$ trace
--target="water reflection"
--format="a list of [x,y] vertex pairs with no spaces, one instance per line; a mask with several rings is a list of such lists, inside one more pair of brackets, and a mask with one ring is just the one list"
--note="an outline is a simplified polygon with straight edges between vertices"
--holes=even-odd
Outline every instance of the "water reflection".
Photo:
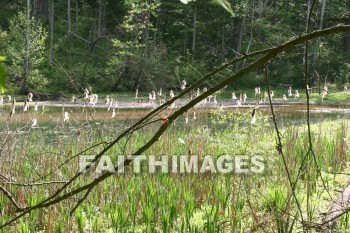
[[[112,117],[112,111],[108,111],[104,108],[99,108],[65,107],[64,110],[68,112],[70,116],[69,122],[65,123],[63,121],[62,107],[46,107],[44,114],[41,111],[35,112],[33,107],[27,112],[23,112],[21,106],[17,106],[16,113],[11,119],[9,118],[10,106],[4,106],[0,108],[0,131],[6,130],[17,131],[24,131],[31,127],[34,117],[37,121],[37,126],[32,128],[39,128],[45,130],[51,130],[56,133],[63,133],[69,131],[77,131],[80,127],[85,129],[98,127],[101,128],[112,129],[117,133],[129,127],[151,111],[153,109],[131,109],[133,108],[115,110],[115,117]],[[283,126],[287,126],[293,124],[301,124],[306,122],[307,116],[307,105],[280,105],[274,107],[278,122]],[[329,121],[341,119],[349,119],[350,108],[314,105],[310,105],[310,120],[312,123],[324,121]],[[209,120],[211,112],[216,108],[199,108],[197,109],[192,109],[176,120],[175,124],[179,127],[184,127],[187,122],[189,126],[203,124],[210,125]],[[253,106],[245,106],[241,108],[231,107],[225,107],[222,111],[252,111]],[[270,106],[264,105],[257,110],[267,116],[271,113]],[[155,116],[159,117],[163,114],[168,115],[174,112],[174,110],[166,110]],[[155,124],[157,128],[160,124]]]

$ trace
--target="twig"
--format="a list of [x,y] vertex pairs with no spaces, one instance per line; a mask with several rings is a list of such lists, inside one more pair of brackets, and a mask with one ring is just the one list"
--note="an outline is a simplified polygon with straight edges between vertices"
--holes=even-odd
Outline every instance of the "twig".
[[[313,148],[311,133],[310,120],[310,104],[309,91],[308,87],[309,83],[308,75],[308,41],[305,42],[304,61],[304,73],[305,83],[306,81],[305,89],[307,101],[307,123],[306,121],[308,132],[308,140],[309,148],[304,157],[303,158],[296,177],[293,186],[293,190],[294,190],[301,174],[305,162],[306,162],[309,155],[311,153],[316,164],[317,170],[320,176],[323,185],[329,196],[330,196],[329,190],[328,189],[325,184],[324,180],[320,171],[320,169],[314,153]],[[306,33],[308,33],[312,10],[316,1],[314,0],[308,12],[307,24]],[[289,202],[291,200],[288,200],[288,204]]]
[[16,201],[15,201],[10,192],[7,191],[4,187],[0,185],[0,192],[1,190],[4,194],[16,208],[16,212],[22,211],[24,209],[20,207]]
[[7,179],[9,178],[4,175],[0,173],[0,177],[1,177],[6,180],[9,181],[11,180]]
[[[96,43],[97,42],[92,42],[85,39],[73,32],[68,33],[70,34],[85,42],[89,44],[89,46],[96,46],[97,47],[106,53],[108,53],[108,51],[101,47],[97,45],[95,45]],[[96,41],[99,39],[100,39],[99,37]]]
[[[332,197],[328,189],[321,173],[321,170],[318,164],[318,162],[313,149],[312,137],[311,133],[310,118],[310,100],[308,87],[309,83],[308,66],[308,42],[310,41],[305,41],[304,62],[304,75],[306,84],[305,88],[306,92],[307,106],[307,120],[308,140],[309,148],[307,154],[307,156],[310,152],[312,156],[315,163],[317,172],[319,175],[322,183],[329,197],[332,198]],[[307,34],[309,31],[309,26],[311,18],[311,14],[314,6],[317,0],[313,0],[312,4],[308,13],[307,25],[306,32]]]
[[10,182],[3,182],[1,183],[8,184],[18,186],[39,186],[46,185],[55,184],[62,183],[66,183],[69,181],[46,181],[48,182],[34,183],[26,183]]
[[75,211],[83,201],[87,198],[89,194],[93,189],[93,187],[90,187],[86,192],[83,197],[79,199],[77,203],[70,212],[70,216],[72,216]]
[[277,143],[276,148],[278,152],[282,158],[283,164],[286,171],[289,184],[291,188],[292,194],[296,202],[299,213],[301,217],[301,221],[303,225],[304,222],[303,216],[300,204],[295,193],[294,185],[292,181],[291,177],[287,164],[285,156],[283,152],[283,146],[282,144],[280,131],[279,131],[273,106],[271,96],[271,92],[270,88],[268,75],[267,66],[265,66],[265,81],[267,86],[268,92],[269,102],[271,110],[272,117],[276,133],[278,142]]

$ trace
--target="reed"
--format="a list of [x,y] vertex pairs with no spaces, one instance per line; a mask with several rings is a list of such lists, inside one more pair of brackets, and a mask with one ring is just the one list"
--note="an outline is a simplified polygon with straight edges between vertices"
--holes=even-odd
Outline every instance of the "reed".
[[[244,154],[248,156],[259,154],[265,158],[266,171],[259,175],[224,174],[149,174],[145,165],[140,174],[133,174],[129,168],[123,175],[116,174],[97,187],[71,217],[69,213],[80,196],[65,201],[47,210],[36,210],[3,232],[34,232],[38,231],[63,232],[75,231],[84,232],[242,232],[248,228],[268,231],[291,232],[301,227],[295,203],[291,197],[290,187],[287,186],[286,174],[280,157],[275,149],[275,134],[268,116],[258,112],[256,125],[250,125],[250,111],[227,112],[218,110],[210,113],[197,113],[196,121],[189,119],[190,127],[179,120],[147,151],[147,155],[186,155],[195,154],[202,158],[206,155],[220,156],[225,154],[233,157]],[[60,123],[43,128],[26,128],[18,131],[18,125],[8,125],[8,133],[2,132],[0,140],[4,145],[1,156],[0,173],[7,176],[0,181],[18,202],[20,206],[32,205],[47,197],[59,184],[36,186],[20,186],[15,183],[34,183],[44,176],[44,181],[67,180],[77,171],[79,158],[73,156],[89,147],[85,154],[97,154],[105,145],[97,143],[111,141],[128,123],[108,120],[100,122],[84,121],[64,125]],[[312,125],[312,141],[318,167],[311,155],[306,155],[308,148],[308,136],[304,126],[292,125],[282,127],[284,150],[292,177],[295,182],[295,191],[301,202],[305,219],[311,222],[320,220],[319,209],[326,210],[331,197],[335,195],[334,189],[347,183],[347,177],[336,173],[348,171],[347,156],[349,152],[347,135],[350,129],[345,119],[334,122],[323,122]],[[150,125],[122,141],[108,152],[115,162],[119,154],[130,154],[147,142],[156,131],[158,126]],[[0,206],[1,222],[8,220],[16,211],[7,198],[1,192],[0,197]],[[90,171],[71,185],[79,186],[94,179],[97,175]],[[340,221],[339,229],[347,229],[349,225],[349,215],[344,215]],[[68,160],[63,167],[57,167]]]

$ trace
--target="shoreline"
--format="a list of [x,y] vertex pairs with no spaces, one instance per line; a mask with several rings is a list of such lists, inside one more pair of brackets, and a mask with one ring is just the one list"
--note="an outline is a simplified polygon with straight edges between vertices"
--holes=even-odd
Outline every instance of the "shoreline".
[[[46,106],[44,107],[55,107],[60,108],[64,107],[71,108],[89,108],[108,109],[108,105],[105,105],[104,102],[100,101],[96,104],[94,106],[90,104],[86,103],[84,107],[84,102],[78,101],[80,102],[73,103],[70,101],[37,101],[38,107]],[[258,100],[249,100],[237,107],[236,100],[233,101],[229,99],[224,99],[216,103],[210,102],[204,104],[200,103],[195,106],[194,108],[202,109],[207,108],[207,109],[218,108],[222,107],[225,108],[250,108],[255,107]],[[131,101],[121,100],[123,101],[118,101],[118,105],[116,107],[114,104],[109,108],[114,109],[150,109],[159,107],[161,105],[158,103],[138,103]],[[282,101],[278,100],[273,102],[273,106],[285,106],[283,107],[291,106],[306,105],[306,101]],[[177,100],[175,103],[175,107],[171,107],[174,109],[178,109],[182,107],[187,104],[191,100]],[[259,108],[263,108],[270,107],[269,102],[263,102],[265,103],[260,103]],[[25,102],[19,101],[21,102],[16,102],[15,106],[23,106]],[[314,101],[310,101],[310,105],[319,105]],[[34,106],[35,102],[29,102],[29,106],[32,107]],[[11,103],[5,103],[1,106],[11,106]],[[328,103],[326,106],[330,106]]]

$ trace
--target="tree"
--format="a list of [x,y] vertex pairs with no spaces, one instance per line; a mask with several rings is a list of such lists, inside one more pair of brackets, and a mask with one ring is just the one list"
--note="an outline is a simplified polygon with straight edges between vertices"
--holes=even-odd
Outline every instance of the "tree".
[[[138,1],[132,0],[68,0],[64,1],[44,0],[31,0],[29,8],[32,7],[31,15],[43,24],[50,35],[50,43],[46,44],[51,65],[43,66],[41,72],[50,78],[51,92],[60,90],[75,91],[79,85],[90,85],[97,91],[104,91],[130,90],[137,87],[148,87],[152,89],[156,86],[169,89],[178,84],[178,78],[185,79],[190,83],[194,82],[199,76],[219,66],[226,61],[250,52],[268,48],[286,41],[292,36],[299,36],[305,29],[305,20],[308,0],[284,0],[280,1],[264,0],[229,0],[230,4],[225,0],[179,0],[175,1],[157,0]],[[323,38],[309,43],[310,57],[310,70],[311,85],[315,85],[318,77],[329,75],[327,80],[332,81],[340,72],[343,61],[347,59],[350,53],[350,34],[335,37]],[[341,1],[341,4],[333,1],[319,0],[315,4],[311,17],[310,29],[326,28],[340,24],[349,24],[349,1]],[[275,60],[271,65],[271,82],[291,84],[297,87],[304,83],[298,78],[302,72],[298,64],[302,59],[302,48],[294,48],[294,52]],[[0,27],[5,33],[10,32],[8,19],[14,17],[19,9],[26,7],[27,1],[13,1],[5,0],[0,2]],[[247,87],[261,83],[257,76],[262,77],[261,69],[251,76],[250,82],[246,79],[233,83],[235,87]],[[0,54],[6,55],[7,45],[0,39]],[[248,61],[242,61],[230,70],[239,69]],[[21,85],[10,80],[9,84]],[[21,74],[22,79],[28,76]],[[111,82],[114,85],[104,85]],[[30,34],[30,39],[35,38]]]
[[35,21],[33,17],[27,19],[27,12],[21,10],[14,18],[10,19],[9,26],[8,45],[6,49],[10,65],[9,66],[9,71],[15,79],[15,83],[21,84],[21,92],[24,93],[28,92],[28,88],[36,87],[37,88],[44,87],[47,81],[40,73],[39,68],[43,64],[45,57],[45,42],[47,34],[39,20],[36,24],[36,28],[34,29],[35,25]]

